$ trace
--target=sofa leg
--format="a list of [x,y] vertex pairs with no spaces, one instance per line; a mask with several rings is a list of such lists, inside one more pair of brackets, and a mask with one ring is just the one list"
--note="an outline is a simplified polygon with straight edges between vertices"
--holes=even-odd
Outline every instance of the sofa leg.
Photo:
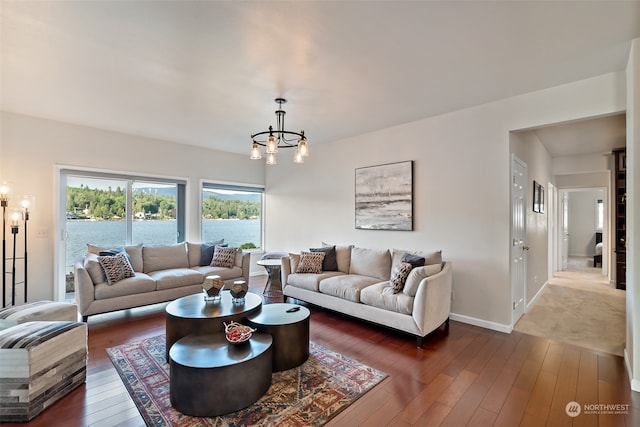
[[421,348],[423,347],[423,343],[424,337],[420,336],[418,336],[417,339],[417,348]]
[[82,322],[87,323],[88,321],[88,316],[84,316],[83,314],[82,318]]

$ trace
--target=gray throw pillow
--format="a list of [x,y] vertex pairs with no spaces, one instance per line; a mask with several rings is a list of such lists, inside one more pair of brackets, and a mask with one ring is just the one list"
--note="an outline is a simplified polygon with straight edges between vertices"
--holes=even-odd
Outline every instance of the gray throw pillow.
[[325,255],[322,265],[322,271],[338,271],[336,248],[335,246],[326,246],[328,247],[314,248],[310,248],[310,252],[323,252]]

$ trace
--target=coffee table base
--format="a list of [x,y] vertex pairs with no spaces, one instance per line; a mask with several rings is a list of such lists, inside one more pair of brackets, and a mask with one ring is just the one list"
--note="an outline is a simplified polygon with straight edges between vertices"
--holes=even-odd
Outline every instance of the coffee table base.
[[227,343],[224,333],[207,335],[189,335],[178,340],[169,350],[170,368],[170,401],[174,408],[186,415],[202,417],[212,417],[240,410],[253,404],[269,390],[272,378],[272,338],[265,334],[254,334],[248,343],[237,346]]

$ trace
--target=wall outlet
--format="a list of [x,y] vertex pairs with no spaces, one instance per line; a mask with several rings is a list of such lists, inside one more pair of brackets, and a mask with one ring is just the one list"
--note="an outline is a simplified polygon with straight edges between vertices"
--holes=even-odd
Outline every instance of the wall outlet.
[[37,229],[36,232],[36,238],[48,238],[48,230],[46,229]]
[[451,290],[451,301],[455,300],[455,291],[453,290]]

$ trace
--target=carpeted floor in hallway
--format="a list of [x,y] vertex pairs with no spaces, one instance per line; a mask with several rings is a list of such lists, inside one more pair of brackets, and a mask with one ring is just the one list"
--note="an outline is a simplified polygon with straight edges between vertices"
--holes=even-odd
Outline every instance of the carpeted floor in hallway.
[[568,270],[556,273],[530,310],[515,325],[514,330],[527,334],[544,337],[616,355],[623,356],[625,340],[625,304],[626,292],[614,288],[609,283],[607,277],[602,275],[600,269],[596,269],[587,264],[589,259],[570,259]]

